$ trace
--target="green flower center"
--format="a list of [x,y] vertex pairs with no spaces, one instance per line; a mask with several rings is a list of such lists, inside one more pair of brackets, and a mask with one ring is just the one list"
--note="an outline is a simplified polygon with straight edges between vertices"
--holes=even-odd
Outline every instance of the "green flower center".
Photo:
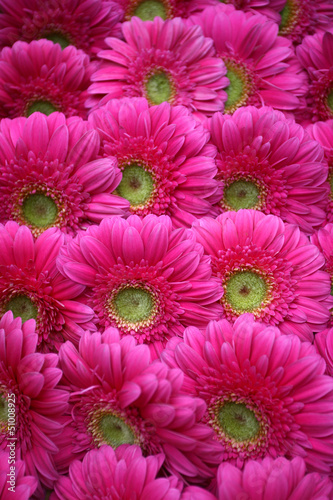
[[36,193],[27,196],[23,202],[22,208],[24,220],[28,223],[37,228],[46,228],[52,226],[55,222],[57,218],[58,214],[58,210],[56,204],[52,198],[41,193]]
[[37,319],[38,309],[32,301],[27,297],[23,295],[19,295],[11,299],[10,299],[6,305],[6,311],[12,311],[14,318],[21,317],[23,323],[30,319]]
[[121,290],[117,293],[114,299],[114,304],[118,314],[122,319],[131,323],[137,323],[149,319],[154,309],[154,301],[151,294],[147,290],[133,287],[129,287]]
[[32,113],[36,112],[40,112],[48,116],[49,115],[58,110],[50,102],[41,100],[38,100],[34,102],[27,108],[26,113],[26,117],[29,117]]
[[140,166],[135,164],[130,165],[125,167],[122,173],[122,180],[117,189],[118,194],[129,201],[132,206],[143,205],[152,195],[154,188],[154,182],[150,173]]
[[133,15],[138,17],[142,19],[143,21],[152,20],[156,17],[160,17],[164,20],[168,19],[167,18],[167,14],[165,6],[161,2],[154,0],[146,0],[137,6],[133,14]]
[[6,423],[8,420],[8,404],[6,399],[1,393],[0,396],[0,422]]
[[280,28],[280,30],[282,30],[287,27],[290,21],[290,19],[292,15],[292,6],[289,0],[287,0],[287,1],[283,9],[280,13],[281,17]]
[[255,272],[249,271],[239,271],[232,275],[226,282],[226,300],[232,307],[232,308],[238,312],[252,312],[261,306],[267,295],[267,285],[261,276]]
[[228,98],[225,104],[225,110],[227,111],[238,105],[244,96],[244,83],[241,77],[236,71],[232,69],[228,69],[227,74],[226,75],[230,82],[229,86],[224,90],[228,93]]
[[260,428],[260,424],[256,417],[254,412],[248,408],[245,404],[241,403],[227,402],[220,409],[218,413],[218,420],[225,434],[236,441],[241,442],[254,439],[258,435]]
[[224,195],[226,203],[234,210],[254,208],[258,204],[260,192],[257,186],[253,183],[248,181],[242,180],[238,180],[229,185],[224,191]]
[[327,99],[327,103],[331,111],[333,111],[333,91],[332,89],[328,95]]
[[71,43],[62,33],[58,32],[55,32],[47,34],[43,37],[53,42],[53,43],[57,43],[62,47],[60,48],[64,49],[68,46],[72,44]]
[[146,84],[146,88],[148,100],[154,105],[162,104],[160,103],[164,102],[169,101],[172,95],[172,87],[169,79],[167,75],[163,72],[159,72],[152,75],[148,80]]
[[99,423],[99,428],[103,437],[104,441],[109,445],[115,448],[123,444],[134,444],[135,440],[135,436],[131,428],[121,419],[111,414],[105,414],[101,419]]

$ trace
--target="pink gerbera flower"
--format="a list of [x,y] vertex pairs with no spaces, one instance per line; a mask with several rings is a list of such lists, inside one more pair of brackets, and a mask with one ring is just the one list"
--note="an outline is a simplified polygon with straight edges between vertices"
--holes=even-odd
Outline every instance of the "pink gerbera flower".
[[221,297],[222,290],[218,279],[211,277],[210,259],[203,255],[203,247],[194,241],[194,235],[190,229],[172,230],[171,219],[166,216],[157,217],[151,214],[142,220],[134,215],[125,220],[115,217],[103,220],[99,227],[92,227],[72,241],[62,250],[58,265],[61,272],[76,283],[87,285],[88,303],[94,310],[101,325],[118,327],[122,335],[132,335],[141,343],[148,343],[154,357],[160,353],[169,337],[182,334],[185,326],[192,325],[204,327],[210,319],[217,319],[223,310],[217,302]]
[[275,459],[268,457],[261,462],[252,460],[247,463],[242,471],[230,464],[226,463],[221,464],[218,470],[217,476],[218,488],[217,500],[230,500],[233,498],[243,498],[247,500],[269,500],[275,498],[279,498],[279,500],[327,500],[332,498],[333,489],[331,480],[326,476],[321,476],[317,473],[306,474],[306,466],[304,461],[301,457],[297,457],[290,461],[282,457]]
[[[21,326],[21,318],[13,319],[12,312],[7,312],[0,320],[0,395],[1,413],[0,426],[1,432],[0,445],[1,449],[8,451],[14,450],[16,459],[25,461],[26,474],[35,476],[48,488],[52,487],[53,483],[58,477],[54,464],[53,456],[58,450],[55,442],[63,426],[55,420],[59,418],[67,408],[68,392],[61,390],[56,387],[62,375],[61,369],[57,368],[58,358],[57,354],[46,354],[36,353],[36,349],[38,338],[34,330],[35,322],[31,320],[26,322]],[[25,495],[28,488],[33,488],[35,482],[22,478],[22,491]],[[18,463],[17,470],[23,472],[22,464]],[[42,491],[39,485],[39,493]]]
[[316,30],[321,29],[325,30],[333,21],[333,5],[331,0],[287,0],[281,12],[280,30],[279,34],[292,40],[299,44],[306,35],[314,34]]
[[325,158],[328,163],[328,181],[331,189],[327,192],[326,201],[326,222],[333,223],[333,120],[329,120],[325,122],[319,122],[312,124],[307,127],[307,131],[313,139],[317,141],[324,149]]
[[161,455],[144,457],[139,446],[121,446],[115,450],[109,446],[103,445],[97,450],[91,450],[84,457],[82,462],[76,461],[72,462],[69,469],[69,477],[61,476],[55,486],[55,494],[51,495],[50,500],[81,500],[85,498],[110,498],[110,490],[114,498],[125,500],[141,500],[153,498],[157,500],[181,500],[181,484],[175,476],[163,477],[156,478],[165,458]]
[[211,429],[200,421],[205,411],[205,404],[201,399],[181,394],[180,390],[183,379],[180,369],[169,369],[162,363],[158,361],[151,363],[149,348],[144,345],[136,345],[134,338],[126,337],[120,340],[119,332],[111,327],[102,334],[85,332],[80,342],[79,353],[69,341],[62,346],[59,355],[65,378],[63,382],[74,391],[70,397],[71,406],[68,424],[59,438],[60,451],[55,460],[62,471],[74,457],[81,459],[88,450],[107,444],[115,449],[122,444],[139,445],[145,456],[163,453],[165,457],[164,467],[169,473],[184,476],[197,483],[214,475],[210,464],[218,464],[217,445],[212,439],[213,434]]
[[287,120],[282,113],[267,107],[259,108],[245,107],[237,110],[232,116],[218,113],[211,119],[209,126],[212,136],[212,143],[218,147],[217,161],[218,173],[217,178],[223,182],[223,194],[219,204],[220,211],[238,210],[242,208],[250,208],[280,216],[284,221],[296,224],[307,234],[311,233],[324,222],[326,215],[325,211],[329,187],[327,180],[328,169],[324,160],[324,152],[317,142],[312,140],[300,125],[291,120]]
[[201,26],[203,30],[204,35],[213,39],[217,54],[221,57],[227,68],[227,76],[231,82],[227,90],[228,98],[223,112],[230,114],[241,106],[250,105],[261,106],[265,104],[281,110],[296,110],[300,104],[299,97],[304,95],[307,89],[306,77],[295,55],[291,42],[283,37],[278,37],[278,25],[259,14],[254,15],[235,10],[232,5],[220,5],[205,9],[202,13],[191,16],[188,23]]
[[[301,45],[297,47],[296,52],[299,60],[308,73],[310,83],[308,92],[306,96],[306,101],[307,107],[303,109],[300,118],[304,120],[309,120],[314,122],[320,120],[327,120],[333,118],[333,33],[328,31],[324,33],[322,32],[306,37]],[[333,2],[331,7],[333,12]]]
[[62,112],[67,116],[78,115],[82,117],[86,117],[86,110],[84,104],[87,97],[87,91],[94,66],[90,63],[87,55],[71,46],[63,50],[59,45],[47,40],[39,40],[28,43],[18,41],[10,48],[5,47],[0,54],[0,117],[9,117],[28,116],[36,111],[40,111],[47,115],[57,110]]
[[196,222],[193,227],[199,242],[204,246],[206,253],[212,256],[213,275],[219,278],[224,289],[224,294],[221,301],[223,306],[223,316],[232,321],[245,312],[252,312],[257,319],[272,325],[278,325],[283,333],[294,333],[304,340],[313,340],[313,333],[324,329],[330,317],[330,309],[333,304],[333,300],[330,294],[331,286],[329,273],[323,271],[324,258],[316,246],[309,243],[308,238],[294,225],[284,224],[280,218],[253,210],[240,210],[236,212],[230,212],[220,215],[216,220],[204,218]]
[[156,105],[166,101],[174,105],[183,104],[193,111],[199,111],[205,114],[210,115],[216,111],[222,111],[227,95],[223,89],[229,84],[229,80],[225,77],[226,69],[222,61],[215,56],[215,51],[212,40],[205,38],[198,26],[187,26],[183,20],[178,18],[164,21],[158,17],[151,21],[143,21],[136,17],[122,25],[122,32],[125,41],[121,41],[116,38],[106,38],[109,49],[98,53],[103,62],[100,67],[93,75],[91,79],[94,83],[89,87],[88,92],[93,95],[87,102],[88,107],[98,104],[103,105],[112,98],[127,97],[146,97],[150,105]]
[[177,225],[190,225],[198,217],[217,214],[211,205],[220,199],[220,190],[218,182],[214,178],[217,171],[214,159],[216,152],[215,147],[207,144],[210,136],[209,132],[196,122],[185,107],[172,107],[167,102],[150,108],[146,99],[132,99],[112,100],[105,106],[88,117],[101,136],[101,154],[105,157],[116,157],[122,173],[122,179],[117,188],[117,193],[131,202],[131,212],[140,215],[152,213],[158,215],[169,214]]
[[32,496],[37,487],[38,483],[37,479],[33,476],[25,475],[25,471],[26,467],[24,461],[16,459],[15,446],[12,446],[5,451],[0,451],[0,496],[2,500],[29,500]]
[[92,223],[98,222],[108,215],[126,214],[130,203],[112,193],[121,181],[121,174],[115,158],[96,159],[100,144],[99,135],[90,125],[80,119],[72,119],[66,120],[64,114],[54,113],[47,117],[40,113],[35,113],[28,118],[4,119],[0,124],[0,222],[14,220],[29,227],[36,237],[49,227],[58,226],[65,232],[74,233]]
[[332,451],[333,439],[333,379],[325,374],[325,363],[310,343],[302,342],[296,335],[282,335],[279,329],[258,323],[252,315],[246,314],[236,320],[234,325],[225,320],[210,323],[204,333],[193,327],[186,329],[183,342],[175,338],[171,340],[163,356],[168,365],[181,367],[186,377],[183,388],[187,393],[202,397],[208,405],[204,419],[215,431],[216,441],[220,443],[223,460],[241,467],[250,459],[283,456],[290,458],[301,456],[305,461],[309,470],[328,473],[333,463]]
[[105,48],[104,37],[109,36],[118,36],[120,32],[118,22],[121,17],[121,11],[115,8],[115,4],[111,1],[89,0],[82,2],[75,0],[15,0],[14,3],[8,0],[0,0],[0,47],[11,45],[17,40],[30,41],[42,38],[48,39],[64,48],[69,45],[73,45],[90,55],[95,56],[100,49]]
[[85,288],[81,285],[75,284],[61,276],[56,267],[55,260],[64,241],[64,235],[54,228],[48,230],[35,240],[29,229],[14,222],[9,222],[4,226],[0,224],[0,315],[3,315],[6,311],[11,310],[15,317],[21,317],[23,322],[29,319],[35,319],[38,336],[38,349],[44,351],[51,351],[58,350],[63,341],[69,339],[77,343],[84,328],[89,328],[93,326],[90,322],[94,315],[92,310],[87,306],[74,300]]
[[314,344],[317,350],[324,359],[326,363],[326,373],[332,377],[333,377],[333,328],[329,328],[324,330],[316,335]]

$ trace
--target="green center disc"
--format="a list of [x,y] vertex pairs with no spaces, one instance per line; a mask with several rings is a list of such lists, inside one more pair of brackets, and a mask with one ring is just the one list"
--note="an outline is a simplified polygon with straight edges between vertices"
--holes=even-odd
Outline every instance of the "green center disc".
[[280,28],[280,32],[285,29],[289,25],[292,14],[292,5],[290,1],[288,0],[287,1],[283,9],[280,13],[281,17]]
[[58,212],[57,206],[51,197],[39,193],[29,195],[24,199],[22,208],[23,212],[23,216],[26,221],[33,226],[37,228],[45,228],[53,225],[57,218]]
[[227,92],[228,98],[225,104],[225,110],[227,111],[240,102],[244,94],[244,84],[242,80],[238,74],[234,71],[229,68],[226,75],[230,82],[229,86],[224,90]]
[[166,21],[167,15],[165,7],[162,3],[155,0],[146,0],[137,6],[133,14],[133,15],[138,17],[142,19],[143,21],[152,20],[156,17],[160,17]]
[[72,44],[71,43],[62,33],[58,32],[53,32],[55,33],[49,33],[43,37],[53,42],[53,43],[57,43],[62,47],[60,48],[64,49],[68,46]]
[[32,113],[36,112],[40,112],[48,116],[49,115],[57,110],[51,103],[47,101],[38,100],[34,102],[33,102],[28,108],[26,112],[26,117],[29,117]]
[[253,411],[248,408],[245,404],[241,403],[228,402],[223,405],[218,414],[218,420],[225,434],[236,441],[239,442],[250,440],[256,437],[260,429],[260,424]]
[[100,429],[104,439],[106,443],[115,448],[123,444],[134,444],[135,437],[130,427],[121,419],[111,414],[107,414],[102,417],[99,423]]
[[8,404],[6,399],[1,393],[0,396],[0,422],[7,422],[8,420]]
[[328,95],[327,102],[328,105],[331,111],[333,111],[333,90],[331,90]]
[[229,278],[226,284],[226,300],[232,307],[232,308],[238,312],[251,312],[261,306],[266,297],[267,287],[265,282],[257,273],[249,271],[239,271]]
[[20,295],[15,297],[8,301],[6,305],[6,311],[12,311],[14,318],[21,317],[23,323],[30,319],[37,319],[38,312],[38,308],[34,304],[29,298],[23,295]]
[[154,182],[151,174],[138,165],[133,164],[126,167],[125,168],[122,173],[122,180],[117,188],[117,193],[121,196],[129,201],[132,206],[143,205],[151,196],[154,189]]
[[122,319],[132,323],[137,323],[150,318],[154,304],[151,294],[147,291],[143,289],[131,287],[129,287],[119,291],[115,297],[114,302],[117,312]]
[[224,194],[225,200],[228,205],[234,210],[254,208],[258,203],[260,193],[258,187],[254,183],[247,181],[243,180],[239,180],[234,182],[225,189]]
[[162,73],[157,73],[151,76],[148,81],[146,85],[146,89],[148,97],[151,103],[155,105],[160,104],[167,101],[171,98],[172,92],[171,85],[168,77],[165,73],[161,72]]

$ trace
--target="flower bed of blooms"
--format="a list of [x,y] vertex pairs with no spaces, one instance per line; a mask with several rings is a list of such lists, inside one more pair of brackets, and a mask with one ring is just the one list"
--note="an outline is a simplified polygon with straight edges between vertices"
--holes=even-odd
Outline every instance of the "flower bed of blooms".
[[0,500],[17,500],[330,500],[333,496],[333,2],[329,0],[0,0]]

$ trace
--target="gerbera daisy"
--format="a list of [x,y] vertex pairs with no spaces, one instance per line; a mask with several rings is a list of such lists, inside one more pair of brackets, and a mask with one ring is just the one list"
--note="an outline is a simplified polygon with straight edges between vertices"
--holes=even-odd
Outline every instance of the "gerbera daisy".
[[202,27],[204,35],[213,39],[217,54],[221,57],[227,68],[227,76],[231,85],[226,89],[228,98],[223,112],[230,114],[241,106],[250,105],[261,106],[265,104],[281,110],[296,110],[300,103],[299,97],[304,95],[307,89],[306,77],[295,55],[291,42],[283,37],[278,37],[278,25],[259,14],[245,13],[234,9],[232,5],[220,5],[205,9],[202,13],[191,16],[187,22],[192,25],[198,25]]
[[297,43],[300,43],[305,36],[314,34],[317,29],[326,29],[333,21],[333,5],[331,0],[287,0],[281,12],[281,17],[279,34],[292,40]]
[[163,453],[165,457],[164,469],[170,473],[189,478],[196,483],[215,475],[211,466],[218,464],[217,445],[212,439],[213,433],[211,429],[200,421],[205,411],[205,403],[199,398],[181,394],[180,390],[184,376],[179,369],[169,369],[162,363],[158,361],[151,363],[149,348],[144,345],[136,345],[134,338],[128,337],[120,339],[120,334],[115,328],[109,328],[103,334],[86,332],[81,339],[78,352],[69,341],[60,348],[59,357],[64,373],[63,383],[73,391],[70,396],[69,422],[59,439],[59,453],[55,460],[61,471],[76,457],[80,460],[88,450],[107,444],[115,449],[122,444],[139,445],[145,456]]
[[324,151],[325,158],[328,164],[328,180],[330,187],[326,197],[326,222],[333,223],[333,120],[329,120],[325,122],[319,122],[309,125],[306,130],[314,140],[315,140],[323,147]]
[[[61,369],[57,368],[58,358],[56,354],[48,354],[36,353],[38,337],[34,330],[35,324],[34,320],[27,321],[21,326],[21,318],[13,319],[13,314],[9,310],[0,320],[0,340],[1,344],[0,357],[0,425],[1,430],[0,449],[8,451],[14,450],[16,459],[21,459],[25,461],[26,474],[35,476],[47,487],[52,487],[53,483],[58,477],[53,460],[53,456],[58,450],[55,442],[63,427],[56,419],[60,418],[67,408],[68,392],[57,388],[57,384],[62,375]],[[35,482],[23,480],[24,492],[28,486],[32,487]],[[22,465],[18,465],[18,469],[22,469]]]
[[217,161],[218,173],[217,178],[222,181],[224,190],[219,205],[220,211],[238,210],[242,208],[250,208],[279,216],[286,222],[297,224],[301,230],[309,234],[317,227],[321,226],[326,217],[325,211],[329,189],[327,181],[328,168],[323,160],[324,152],[318,143],[310,138],[303,128],[292,120],[287,120],[282,113],[267,107],[259,108],[246,107],[236,110],[233,116],[216,113],[210,121],[209,126],[212,136],[212,143],[218,147]]
[[20,226],[14,222],[9,222],[4,226],[0,224],[0,316],[10,309],[15,317],[21,317],[23,322],[32,319],[36,319],[36,331],[38,335],[38,349],[42,351],[51,351],[58,350],[63,341],[69,339],[77,343],[84,328],[94,328],[90,321],[94,315],[92,310],[87,306],[74,300],[85,288],[81,285],[75,284],[63,277],[57,270],[55,263],[60,248],[64,243],[64,235],[54,228],[48,230],[35,240],[30,230],[24,226]]
[[216,147],[207,144],[210,136],[209,132],[195,121],[186,108],[165,103],[150,108],[146,99],[132,99],[112,100],[104,107],[91,114],[89,118],[101,137],[101,147],[100,154],[105,157],[116,157],[122,173],[122,180],[115,191],[131,203],[131,212],[140,215],[152,213],[157,215],[168,214],[173,218],[174,224],[183,226],[204,215],[217,215],[217,211],[213,209],[212,204],[221,198],[219,183],[214,178],[217,171],[215,161]]
[[230,212],[220,215],[216,220],[204,218],[194,223],[193,228],[197,236],[197,240],[203,245],[207,254],[211,255],[213,274],[219,278],[224,289],[224,294],[221,300],[223,307],[223,316],[232,321],[245,312],[251,312],[258,320],[274,325],[278,325],[283,333],[294,333],[304,340],[313,340],[313,333],[324,329],[330,317],[330,309],[333,304],[333,299],[330,294],[331,283],[329,274],[323,271],[324,258],[316,246],[309,243],[308,239],[297,226],[283,223],[280,218],[253,210],[240,210],[236,212]]
[[331,480],[326,476],[321,476],[317,473],[306,474],[306,466],[304,461],[301,457],[297,457],[290,461],[282,457],[275,459],[268,457],[261,462],[252,460],[247,463],[242,471],[230,464],[226,463],[221,464],[218,470],[217,476],[218,488],[217,500],[229,500],[232,498],[243,498],[247,500],[269,500],[275,498],[282,500],[327,500],[332,497],[333,489]]
[[326,373],[332,377],[333,377],[333,328],[328,328],[318,333],[315,337],[314,344],[317,350],[324,359],[326,363]]
[[12,48],[5,47],[0,54],[0,118],[7,117],[29,116],[36,111],[40,111],[47,115],[57,110],[62,112],[67,116],[78,115],[82,117],[86,117],[86,110],[84,104],[87,97],[87,89],[90,83],[90,77],[95,67],[90,63],[87,55],[71,46],[63,50],[59,45],[47,40],[40,40],[29,43],[17,41]]
[[146,97],[150,105],[156,105],[166,101],[174,105],[183,104],[193,111],[198,111],[208,115],[222,110],[227,96],[223,89],[229,84],[229,80],[225,77],[226,69],[220,58],[215,57],[215,51],[212,40],[204,37],[201,30],[198,26],[187,26],[183,20],[179,18],[164,21],[157,16],[154,20],[145,22],[135,16],[130,22],[125,22],[122,26],[123,41],[116,38],[106,38],[109,50],[101,51],[98,55],[102,61],[100,68],[93,74],[91,79],[93,83],[87,91],[93,96],[87,100],[87,106],[102,105],[113,98],[126,97]]
[[210,259],[204,253],[202,246],[194,241],[193,231],[184,228],[173,230],[170,217],[165,216],[157,217],[151,214],[142,219],[133,214],[126,220],[116,217],[102,220],[100,226],[91,227],[63,248],[57,264],[62,273],[74,282],[87,286],[88,304],[94,309],[101,325],[118,327],[122,335],[132,335],[141,343],[148,343],[154,357],[160,353],[169,337],[182,334],[185,326],[193,325],[204,327],[210,319],[217,319],[223,310],[217,302],[221,297],[222,289],[218,279],[211,277]]
[[0,451],[0,496],[2,500],[29,500],[32,496],[37,487],[38,483],[37,479],[33,476],[25,475],[25,471],[26,467],[24,461],[16,459],[16,454],[12,445],[12,451],[10,448],[5,451]]
[[333,119],[333,33],[328,31],[324,33],[322,32],[306,37],[301,45],[296,48],[296,53],[300,62],[307,71],[309,78],[309,89],[306,95],[306,100],[307,108],[300,110],[299,119],[314,121]]
[[122,14],[120,10],[115,8],[116,4],[110,1],[88,0],[81,2],[77,0],[17,0],[13,3],[7,0],[0,0],[0,48],[11,45],[18,40],[29,41],[45,38],[59,44],[63,48],[72,45],[92,56],[96,55],[100,49],[105,48],[104,37],[109,36],[120,36],[119,20]]
[[126,214],[130,203],[119,196],[111,194],[121,181],[121,174],[115,158],[96,159],[100,144],[98,133],[87,123],[79,119],[66,119],[63,114],[53,113],[49,116],[34,112],[29,118],[3,119],[0,124],[0,222],[14,220],[29,227],[36,237],[49,227],[57,226],[65,232],[75,232],[110,215]]
[[76,460],[71,463],[69,470],[69,477],[63,476],[58,480],[55,486],[55,494],[51,496],[49,500],[81,500],[85,498],[109,498],[111,489],[113,497],[125,500],[142,500],[152,498],[156,500],[180,500],[182,486],[180,481],[174,476],[156,478],[165,458],[161,455],[144,457],[139,446],[120,446],[114,450],[111,446],[103,445],[97,450],[91,450],[84,457],[82,462]]
[[283,335],[278,328],[258,323],[252,315],[244,314],[232,324],[225,320],[210,323],[204,333],[192,327],[185,330],[183,343],[180,339],[172,339],[162,357],[168,365],[180,367],[186,376],[186,382],[183,387],[186,393],[198,396],[206,401],[208,407],[202,421],[207,423],[215,430],[215,438],[220,445],[223,459],[241,468],[249,459],[283,456],[289,459],[300,455],[305,461],[309,470],[328,473],[333,463],[332,451],[333,441],[333,379],[325,374],[325,363],[310,343],[301,341],[296,335]]

